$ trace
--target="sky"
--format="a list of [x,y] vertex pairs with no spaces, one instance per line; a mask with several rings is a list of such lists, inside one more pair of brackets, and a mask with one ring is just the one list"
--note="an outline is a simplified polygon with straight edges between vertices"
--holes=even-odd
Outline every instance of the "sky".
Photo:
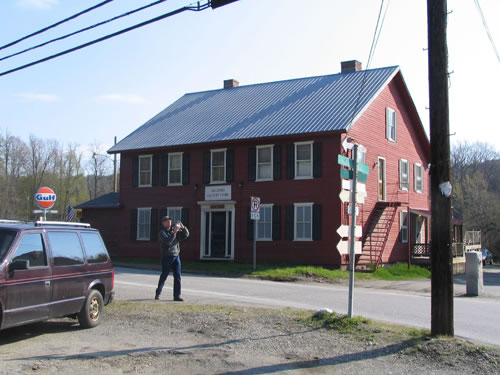
[[[11,74],[0,77],[0,130],[27,140],[30,135],[46,139],[56,139],[63,145],[76,144],[83,150],[94,144],[104,153],[112,144],[115,136],[120,140],[186,93],[222,88],[224,79],[236,79],[243,85],[338,73],[341,61],[358,60],[366,67],[381,1],[367,0],[241,0],[223,7],[197,12],[185,12],[67,55]],[[450,121],[451,142],[487,142],[500,152],[500,118],[497,114],[499,106],[500,62],[489,39],[474,0],[448,0],[448,30]],[[369,68],[399,65],[424,127],[429,135],[426,1],[384,0],[386,11],[382,30]],[[99,3],[103,0],[1,0],[0,5],[0,46]],[[6,71],[190,4],[190,0],[170,0],[140,13],[85,33],[0,62],[0,72]],[[155,0],[116,0],[87,14],[47,32],[0,51],[1,57],[150,3]],[[481,6],[493,40],[500,50],[500,0],[477,0]]]

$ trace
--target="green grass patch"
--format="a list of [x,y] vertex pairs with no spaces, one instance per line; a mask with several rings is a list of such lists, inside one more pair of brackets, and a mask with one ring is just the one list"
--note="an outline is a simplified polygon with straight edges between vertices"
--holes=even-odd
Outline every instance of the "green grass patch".
[[310,319],[311,322],[324,328],[331,329],[337,331],[341,333],[351,333],[355,331],[359,332],[364,331],[368,328],[371,323],[371,321],[363,317],[358,317],[348,318],[347,315],[339,314],[334,312],[330,313],[326,313],[318,314],[313,315]]
[[388,280],[405,280],[423,278],[431,278],[431,272],[426,268],[421,267],[413,265],[408,268],[408,264],[396,264],[383,267],[379,267],[373,274],[375,279]]

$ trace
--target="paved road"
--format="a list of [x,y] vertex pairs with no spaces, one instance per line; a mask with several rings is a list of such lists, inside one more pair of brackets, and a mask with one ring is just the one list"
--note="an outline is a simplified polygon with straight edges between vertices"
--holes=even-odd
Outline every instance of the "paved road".
[[[183,297],[190,303],[243,305],[269,307],[287,307],[314,310],[327,307],[339,313],[347,313],[348,289],[346,285],[309,283],[282,283],[249,279],[231,278],[183,274]],[[415,282],[363,282],[356,286],[354,294],[354,314],[364,316],[372,319],[430,329],[430,283],[428,279]],[[485,294],[481,297],[468,297],[461,295],[461,289],[465,292],[464,279],[456,278],[454,306],[455,312],[455,334],[476,341],[500,346],[500,268],[491,268],[492,276],[488,285],[485,275]],[[117,299],[143,301],[153,299],[159,272],[115,267],[115,290]],[[172,280],[169,276],[161,300],[172,304]]]

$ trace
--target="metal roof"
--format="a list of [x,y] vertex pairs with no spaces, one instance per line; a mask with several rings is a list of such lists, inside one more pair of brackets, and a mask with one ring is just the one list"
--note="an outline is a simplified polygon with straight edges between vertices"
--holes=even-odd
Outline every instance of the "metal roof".
[[119,193],[109,193],[104,195],[103,195],[96,198],[80,204],[74,207],[79,209],[86,208],[119,208],[120,204],[119,203]]
[[266,83],[186,94],[111,148],[109,152],[115,152],[232,140],[238,140],[333,131],[346,131],[353,124],[377,95],[399,71],[398,66],[384,68]]

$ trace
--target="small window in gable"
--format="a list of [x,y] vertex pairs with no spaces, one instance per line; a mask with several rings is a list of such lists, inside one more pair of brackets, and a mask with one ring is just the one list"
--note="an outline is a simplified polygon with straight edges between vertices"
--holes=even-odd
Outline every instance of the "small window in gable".
[[409,165],[408,161],[404,159],[400,159],[399,164],[399,171],[400,189],[403,190],[409,190]]
[[423,193],[423,168],[421,164],[415,162],[414,167],[414,188],[415,192],[419,193]]
[[387,107],[386,110],[386,138],[391,141],[396,142],[397,130],[397,119],[396,112],[392,109]]
[[152,186],[152,155],[143,155],[139,156],[139,172],[138,170],[139,176],[139,186]]

